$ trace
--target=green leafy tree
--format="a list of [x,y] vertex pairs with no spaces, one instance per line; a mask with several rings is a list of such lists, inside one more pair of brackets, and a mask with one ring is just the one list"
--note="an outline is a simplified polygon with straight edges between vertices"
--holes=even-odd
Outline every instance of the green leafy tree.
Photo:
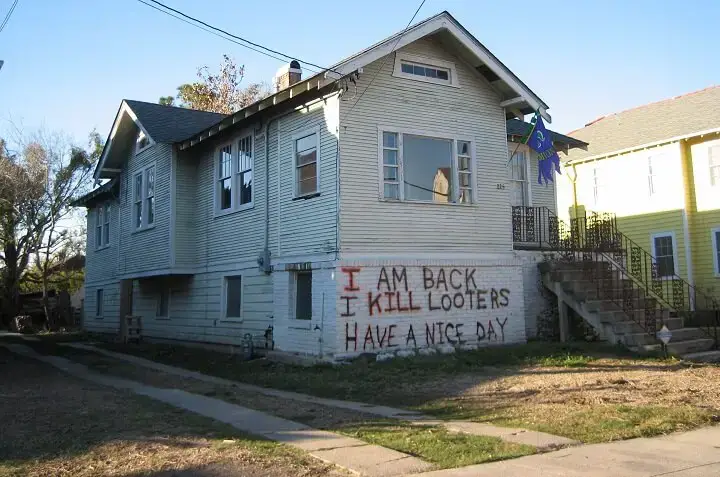
[[211,73],[207,66],[199,68],[197,73],[199,81],[183,84],[177,88],[178,92],[177,97],[168,96],[159,98],[159,104],[174,106],[176,98],[179,106],[188,108],[225,114],[231,114],[257,101],[270,95],[270,87],[264,83],[254,83],[247,86],[241,85],[245,72],[244,66],[239,66],[228,55],[223,55],[223,61],[217,74]]

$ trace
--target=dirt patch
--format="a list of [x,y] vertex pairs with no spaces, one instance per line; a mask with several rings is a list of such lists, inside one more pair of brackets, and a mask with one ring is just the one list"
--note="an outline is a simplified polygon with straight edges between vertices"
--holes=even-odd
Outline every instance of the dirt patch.
[[335,468],[287,447],[245,435],[230,427],[132,394],[108,389],[78,380],[37,362],[17,357],[0,347],[0,367],[4,370],[0,386],[0,471],[1,476],[37,476],[60,475],[87,476],[191,475],[216,476],[306,476],[319,477],[345,475]]

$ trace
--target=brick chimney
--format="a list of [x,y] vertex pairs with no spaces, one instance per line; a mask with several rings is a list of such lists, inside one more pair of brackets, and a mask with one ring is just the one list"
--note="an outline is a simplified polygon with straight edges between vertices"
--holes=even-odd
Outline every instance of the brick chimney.
[[287,64],[282,66],[277,72],[273,80],[276,93],[297,83],[301,80],[302,73],[299,62],[294,60]]

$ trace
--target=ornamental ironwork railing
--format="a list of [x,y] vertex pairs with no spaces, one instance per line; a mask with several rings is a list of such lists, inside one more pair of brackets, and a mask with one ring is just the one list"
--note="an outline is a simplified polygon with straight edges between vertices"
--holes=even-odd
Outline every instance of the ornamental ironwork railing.
[[547,207],[529,207],[519,206],[512,208],[513,241],[516,248],[543,250],[557,252],[563,261],[582,262],[581,268],[587,272],[582,277],[595,285],[598,298],[613,302],[653,337],[671,313],[683,319],[684,326],[702,329],[718,346],[720,335],[720,303],[718,299],[700,290],[666,267],[660,271],[656,258],[618,229],[615,214],[593,212],[571,219],[569,225],[560,219]]

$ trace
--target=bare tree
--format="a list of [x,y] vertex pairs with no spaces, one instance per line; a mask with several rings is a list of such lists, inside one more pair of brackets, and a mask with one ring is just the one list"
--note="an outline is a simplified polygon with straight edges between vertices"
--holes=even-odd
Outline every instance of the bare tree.
[[3,319],[5,323],[19,311],[19,295],[20,283],[32,257],[39,273],[46,318],[51,319],[48,307],[49,276],[58,252],[65,246],[69,236],[59,223],[70,216],[72,202],[90,187],[92,166],[102,152],[102,140],[96,132],[91,133],[89,148],[74,147],[63,135],[41,131],[28,137],[20,135],[17,141],[21,146],[22,153],[11,154],[3,144],[0,160],[0,206],[0,243],[2,247],[0,258],[2,265]]
[[[223,61],[217,74],[210,73],[207,66],[199,68],[197,73],[200,81],[179,86],[177,98],[180,106],[189,108],[226,114],[231,114],[271,94],[270,87],[265,83],[254,83],[245,87],[241,86],[245,71],[244,66],[238,66],[233,59],[223,54]],[[159,98],[160,104],[173,106],[175,102],[172,96]]]

